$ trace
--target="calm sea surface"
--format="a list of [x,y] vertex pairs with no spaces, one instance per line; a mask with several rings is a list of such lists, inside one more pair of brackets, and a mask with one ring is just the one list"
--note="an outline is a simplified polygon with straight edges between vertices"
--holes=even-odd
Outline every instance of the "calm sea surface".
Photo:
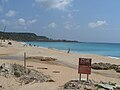
[[105,43],[82,43],[78,42],[80,43],[76,42],[25,42],[28,44],[35,45],[48,48],[53,48],[61,50],[68,51],[69,47],[71,51],[74,52],[80,53],[83,54],[96,54],[106,56],[116,57],[120,57],[120,44]]

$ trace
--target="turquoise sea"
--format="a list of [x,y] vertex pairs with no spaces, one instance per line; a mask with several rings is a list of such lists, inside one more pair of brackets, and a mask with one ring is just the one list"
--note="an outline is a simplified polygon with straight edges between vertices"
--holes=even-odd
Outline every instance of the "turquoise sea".
[[28,44],[39,46],[48,48],[52,48],[66,51],[67,52],[70,47],[71,52],[76,52],[82,54],[96,54],[100,55],[114,57],[118,57],[119,59],[120,55],[120,44],[112,43],[88,43],[74,42],[25,42]]

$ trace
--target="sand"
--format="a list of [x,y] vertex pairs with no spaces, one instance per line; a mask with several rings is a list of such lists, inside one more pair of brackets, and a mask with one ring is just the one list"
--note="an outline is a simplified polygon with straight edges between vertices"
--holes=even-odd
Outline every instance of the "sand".
[[[79,58],[92,58],[92,63],[97,62],[103,62],[120,65],[120,59],[111,58],[97,55],[89,55],[74,53],[67,53],[67,52],[54,49],[50,49],[41,47],[25,46],[20,42],[12,41],[11,40],[12,44],[11,46],[7,45],[7,40],[4,44],[4,47],[0,47],[0,65],[4,63],[15,63],[23,65],[23,53],[25,52],[27,53],[27,57],[38,56],[51,57],[56,58],[60,65],[58,64],[52,64],[46,63],[34,62],[34,60],[27,61],[27,65],[33,67],[26,67],[29,68],[34,69],[44,73],[44,74],[49,75],[50,75],[55,82],[39,83],[24,85],[21,86],[17,81],[16,79],[12,78],[5,78],[1,76],[0,77],[1,82],[0,83],[4,88],[3,90],[56,90],[60,87],[59,86],[63,85],[70,80],[74,79],[78,79],[79,77],[78,70],[77,72],[78,62]],[[92,70],[92,74],[90,75],[90,79],[98,82],[100,81],[109,82],[109,81],[120,85],[120,73],[116,73],[115,71],[110,70],[106,71],[102,70],[100,71],[96,70]],[[86,79],[86,75],[82,75],[82,79]],[[46,69],[37,69],[39,68],[48,68]],[[54,72],[58,72],[59,73],[54,73]]]

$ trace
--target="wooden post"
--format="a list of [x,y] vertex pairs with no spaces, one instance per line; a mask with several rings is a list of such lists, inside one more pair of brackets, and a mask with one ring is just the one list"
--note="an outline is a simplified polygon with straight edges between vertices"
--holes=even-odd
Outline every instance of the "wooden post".
[[2,35],[1,38],[1,43],[0,43],[2,46]]
[[79,85],[81,81],[81,74],[80,72],[79,79]]
[[24,69],[26,69],[26,52],[24,52]]
[[89,74],[87,74],[87,83],[89,80]]

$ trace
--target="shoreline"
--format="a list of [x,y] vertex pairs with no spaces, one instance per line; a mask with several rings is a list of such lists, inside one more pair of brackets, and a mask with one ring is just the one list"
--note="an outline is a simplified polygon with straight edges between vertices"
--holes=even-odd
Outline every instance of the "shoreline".
[[[100,55],[100,54],[93,54],[93,53],[82,53],[82,52],[78,52],[78,51],[72,51],[71,49],[70,53],[72,53],[72,54],[80,54],[80,55],[99,55],[99,56],[109,57],[109,58],[113,58],[113,59],[120,59],[120,56],[114,56],[114,55]],[[66,49],[66,50],[58,49],[53,47],[52,49],[51,47],[44,47],[45,46],[35,45],[35,44],[33,45],[31,44],[32,47],[44,48],[44,49],[46,48],[46,49],[56,50],[57,51],[65,52],[66,53],[68,50]],[[26,42],[21,42],[21,44],[23,44],[23,45],[25,44],[29,46],[29,43],[26,43]],[[105,43],[105,44],[111,44],[111,43]],[[54,42],[55,43],[55,42]],[[96,44],[96,43],[95,43]],[[98,43],[99,44],[99,43]],[[104,43],[103,43],[104,44]],[[116,44],[116,43],[115,43]],[[34,45],[35,45],[35,46]]]

